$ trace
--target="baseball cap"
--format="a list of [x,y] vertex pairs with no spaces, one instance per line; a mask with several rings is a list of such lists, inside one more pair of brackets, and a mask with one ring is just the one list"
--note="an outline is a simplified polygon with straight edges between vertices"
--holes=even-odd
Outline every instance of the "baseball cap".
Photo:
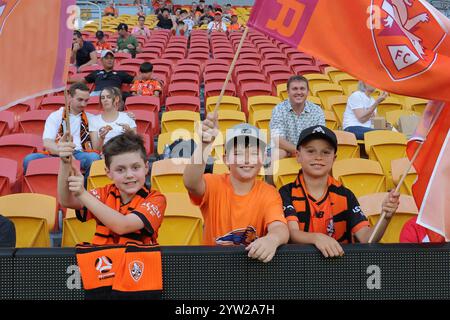
[[222,16],[222,12],[218,11],[217,12],[216,10],[215,15],[219,15]]
[[117,25],[117,30],[120,31],[120,30],[124,30],[128,31],[128,25],[124,23],[119,23],[118,27]]
[[226,130],[226,141],[225,146],[227,151],[229,143],[232,143],[235,138],[242,137],[246,137],[253,138],[260,141],[260,144],[263,149],[266,147],[266,137],[264,133],[256,127],[246,123],[242,123],[234,126],[231,128]]
[[313,139],[324,139],[328,141],[334,148],[336,152],[337,150],[337,146],[338,146],[336,134],[331,130],[324,126],[319,125],[317,126],[312,126],[305,129],[300,133],[300,136],[297,145],[297,149],[303,144]]
[[98,30],[95,35],[95,36],[97,39],[101,39],[104,38],[104,32],[100,30]]
[[109,50],[103,50],[101,53],[101,58],[105,58],[107,54],[111,54],[114,58],[114,54],[113,51]]

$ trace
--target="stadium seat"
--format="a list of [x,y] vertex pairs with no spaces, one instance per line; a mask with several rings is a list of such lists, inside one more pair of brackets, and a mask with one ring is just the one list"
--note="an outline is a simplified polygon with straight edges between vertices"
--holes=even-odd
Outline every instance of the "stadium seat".
[[[323,109],[324,109],[324,108],[323,104],[320,98],[313,96],[309,96],[308,95],[307,100],[310,102],[315,104]],[[326,111],[325,109],[324,112]]]
[[247,73],[250,74],[258,73],[262,73],[261,69],[258,67],[242,65],[243,66],[238,66],[234,68],[233,73],[234,78],[236,78],[241,74]]
[[325,121],[326,123],[326,127],[332,130],[336,130],[338,126],[338,122],[335,115],[333,111],[328,110],[324,110]]
[[[7,112],[13,112],[15,116],[15,118],[18,118],[22,113],[27,112],[31,110],[35,109],[35,99],[31,99],[25,102],[19,103],[15,105],[8,108]],[[40,101],[39,101],[38,105],[42,102]]]
[[277,96],[283,101],[287,99],[288,99],[287,84],[288,83],[285,83],[277,85]]
[[[404,173],[410,162],[408,158],[401,158],[399,159],[395,159],[391,161],[391,167],[393,182],[396,187],[399,183],[401,178]],[[412,187],[417,177],[417,174],[414,166],[411,166],[410,170],[409,170],[405,179],[400,187],[400,193],[403,194],[412,195]]]
[[0,158],[6,158],[11,159],[17,161],[18,166],[17,175],[18,177],[22,176],[23,170],[23,166],[22,166],[24,157],[29,154],[38,151],[42,151],[43,145],[42,135],[29,134],[21,133],[19,134],[12,134],[5,136],[0,137]]
[[420,99],[421,98],[406,97],[405,100],[405,105],[406,109],[412,110],[422,115],[424,111],[427,104],[428,100]]
[[418,119],[421,115],[417,112],[410,110],[392,110],[394,111],[390,111],[386,112],[386,121],[396,128],[398,131],[399,129],[399,124],[398,122],[401,116],[410,116],[414,115],[418,117]]
[[345,111],[347,103],[348,97],[349,96],[341,95],[337,95],[335,96],[331,96],[327,99],[326,108],[327,110],[332,109],[335,114],[336,118],[338,122],[338,127],[342,128],[343,130],[343,115]]
[[275,106],[281,102],[282,101],[278,98],[280,97],[270,96],[253,96],[248,99],[249,124],[250,122],[251,124],[253,120],[253,113],[256,111],[264,110],[268,110],[272,111]]
[[201,245],[203,237],[203,218],[199,208],[191,203],[188,195],[184,193],[165,193],[167,205],[164,215],[164,218],[158,232],[158,244],[167,246],[174,245]]
[[155,112],[159,112],[160,110],[160,101],[159,97],[151,96],[131,96],[126,99],[125,106],[125,110],[130,111],[139,110]]
[[189,140],[194,139],[198,145],[199,137],[195,137],[194,133],[184,129],[179,129],[174,131],[159,134],[157,142],[157,152],[159,155],[163,155],[165,146],[170,145],[175,141],[179,139],[185,140]]
[[141,110],[135,110],[132,112],[134,115],[137,128],[137,133],[143,135],[149,135],[151,138],[159,133],[159,118],[157,113],[149,111]]
[[291,158],[286,158],[274,161],[273,166],[273,180],[277,189],[279,189],[283,186],[287,184],[295,181],[301,168],[301,166],[297,161],[296,157],[289,157]]
[[293,65],[292,70],[295,74],[299,75],[303,75],[309,73],[321,73],[321,71],[320,67],[311,65]]
[[370,160],[374,160],[379,162],[387,178],[387,188],[390,189],[394,187],[393,183],[391,169],[391,162],[392,160],[406,157],[406,138],[403,134],[396,132],[385,130],[377,130],[364,133],[365,149]]
[[65,106],[65,97],[63,96],[46,96],[42,101],[39,107],[39,109],[44,110],[48,110],[55,111],[59,109],[60,108]]
[[154,189],[162,193],[171,193],[169,192],[182,193],[187,192],[183,182],[183,173],[186,166],[190,161],[190,159],[182,158],[177,158],[175,159],[166,159],[153,162],[151,172],[151,184]]
[[[160,52],[154,52],[153,49],[149,48],[144,48],[142,53],[140,53],[136,54],[136,58],[143,60],[146,62],[149,62],[160,57]],[[153,51],[148,51],[148,50],[152,50]]]
[[218,114],[218,118],[219,130],[223,133],[221,134],[226,135],[226,130],[229,129],[234,126],[246,122],[246,118],[244,113],[240,111],[230,110],[223,110],[219,109]]
[[21,114],[19,118],[19,131],[22,133],[26,133],[42,135],[45,126],[45,122],[49,115],[54,111],[48,110],[34,110]]
[[[220,83],[218,82],[215,82],[206,84],[205,85],[204,91],[205,95],[205,99],[208,100],[208,98],[215,96],[219,96],[221,92],[223,85],[224,82]],[[236,87],[233,82],[228,82],[228,83],[225,90],[224,95],[231,96],[236,96]]]
[[358,87],[358,80],[351,76],[345,73],[341,73],[343,74],[337,74],[334,78],[334,82],[339,85],[343,88],[345,94],[349,96],[353,93],[354,89]]
[[[239,98],[231,96],[224,95],[222,98],[219,108],[221,110],[228,110],[241,111],[241,103]],[[211,96],[213,97],[209,97],[206,101],[206,113],[213,111],[215,107],[218,100],[219,96]]]
[[259,62],[255,60],[249,59],[243,59],[239,58],[236,62],[236,67],[239,66],[258,66],[259,64]]
[[332,82],[336,83],[335,78],[338,75],[345,74],[345,72],[339,70],[339,69],[332,67],[326,67],[324,71],[324,74],[328,75],[328,76]]
[[131,58],[133,59],[126,59],[122,60],[120,64],[123,66],[126,65],[131,65],[139,68],[141,64],[145,62],[145,59],[135,58]]
[[328,100],[331,96],[342,95],[343,95],[343,89],[339,85],[331,84],[316,84],[318,85],[311,86],[310,89],[311,92],[314,96],[319,97],[322,102],[322,106],[327,110],[331,110],[330,106],[328,105],[327,104]]
[[388,96],[386,99],[377,106],[377,116],[384,117],[386,117],[386,113],[391,111],[400,110],[402,109],[402,105],[398,99],[393,97]]
[[244,84],[246,84],[254,82],[266,82],[266,78],[264,75],[256,73],[250,74],[252,73],[241,73],[236,77],[235,81],[237,85],[238,91],[239,93],[239,88]]
[[20,248],[29,247],[50,247],[50,243],[49,230],[53,229],[55,225],[55,215],[57,211],[57,205],[56,198],[46,195],[30,193],[20,193],[16,194],[12,194],[0,197],[0,212],[5,216],[11,219],[15,226],[16,232],[16,247]]
[[[140,68],[135,65],[124,65],[120,64],[120,65],[115,67],[114,70],[115,71],[120,71],[125,72],[129,74],[134,77],[138,74]],[[125,59],[128,60],[130,59]]]
[[341,182],[346,187],[352,191],[357,197],[368,194],[386,191],[386,178],[380,165],[378,162],[371,160],[355,158],[346,159],[335,161],[333,166],[332,173],[335,179]]
[[13,112],[9,111],[3,111],[1,112],[0,113],[0,137],[4,135],[8,135],[9,134],[14,130],[15,124],[15,115]]
[[359,158],[360,152],[356,137],[353,133],[345,131],[337,130],[333,130],[336,135],[338,144],[337,156],[336,160],[339,160],[353,158]]
[[198,97],[199,95],[199,87],[197,84],[189,82],[176,82],[178,83],[173,83],[169,85],[168,90],[168,97],[177,96],[189,96]]
[[204,75],[204,84],[218,83],[223,85],[223,84],[225,81],[227,76],[225,73],[219,72],[210,72]]
[[318,84],[331,84],[331,82],[328,76],[320,73],[309,73],[303,75],[308,81],[309,87],[312,87]]
[[74,247],[78,244],[86,242],[90,243],[94,236],[96,229],[96,219],[91,219],[86,222],[82,222],[77,219],[74,209],[67,209],[65,217],[63,220],[61,247]]
[[178,129],[184,129],[194,133],[194,127],[196,122],[200,121],[200,114],[192,111],[177,110],[175,111],[164,112],[162,115],[161,124],[161,131],[162,133],[174,131]]
[[200,82],[200,77],[198,73],[196,72],[176,72],[172,74],[171,81],[171,85],[172,83],[189,82],[193,83],[197,86],[199,86]]
[[200,112],[200,99],[199,97],[187,96],[174,96],[166,98],[166,102],[165,107],[165,111],[184,110],[196,112]]
[[[175,63],[179,60],[184,59],[186,56],[186,54],[182,52],[166,52],[162,54],[161,58],[163,59],[167,59]],[[192,55],[189,57],[192,58]]]
[[[281,74],[290,73],[290,68],[286,66],[280,65],[266,65],[264,69],[264,73],[267,78],[274,74]],[[254,70],[253,71],[254,73]]]
[[13,190],[13,187],[16,182],[17,167],[18,165],[16,161],[11,159],[4,158],[0,158],[0,197],[6,195],[11,194]]
[[[400,243],[400,233],[405,223],[410,219],[418,214],[418,210],[413,197],[406,195],[400,195],[399,206],[396,212],[392,217],[388,226],[383,236],[379,242],[382,243]],[[372,227],[375,226],[381,215],[381,205],[383,201],[388,193],[375,193],[358,197],[361,209],[368,219]]]
[[97,160],[93,162],[90,169],[89,176],[87,179],[87,190],[89,191],[98,188],[100,188],[106,185],[113,183],[113,181],[107,177],[105,169],[106,167],[105,162],[102,158],[101,160]]
[[241,90],[241,95],[242,111],[246,113],[247,116],[248,114],[248,109],[247,105],[248,101],[249,98],[255,96],[261,96],[265,95],[270,96],[272,92],[272,90],[271,85],[270,85],[266,83],[247,83],[242,85]]
[[103,68],[104,67],[98,64],[94,64],[94,65],[85,66],[78,69],[78,73],[90,73],[98,70],[102,70]]

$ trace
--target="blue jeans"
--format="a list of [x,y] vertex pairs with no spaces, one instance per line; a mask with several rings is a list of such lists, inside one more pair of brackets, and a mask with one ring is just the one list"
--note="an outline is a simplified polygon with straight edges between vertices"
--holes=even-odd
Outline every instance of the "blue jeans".
[[358,126],[351,126],[344,129],[344,131],[350,132],[355,134],[357,140],[364,140],[364,133],[376,130],[368,127]]
[[[92,162],[101,159],[100,155],[94,152],[83,152],[78,150],[73,153],[74,158],[80,161],[80,165],[81,169],[86,173],[84,175],[86,179],[89,175],[90,169]],[[24,175],[26,172],[27,168],[30,161],[43,158],[56,157],[56,155],[49,155],[38,153],[33,153],[28,155],[24,158],[23,163]]]

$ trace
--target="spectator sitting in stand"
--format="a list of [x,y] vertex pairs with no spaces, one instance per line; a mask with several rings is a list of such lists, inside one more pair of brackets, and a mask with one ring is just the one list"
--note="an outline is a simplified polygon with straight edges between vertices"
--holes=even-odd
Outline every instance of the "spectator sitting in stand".
[[181,13],[181,20],[184,24],[186,26],[185,33],[185,34],[188,38],[190,34],[191,33],[193,28],[195,25],[195,23],[191,16],[186,10],[182,10]]
[[174,29],[174,24],[172,18],[170,17],[170,13],[168,9],[166,8],[162,10],[162,14],[160,15],[158,15],[158,22],[156,27],[159,29],[164,29],[169,30]]
[[106,16],[111,16],[118,17],[118,11],[115,7],[114,1],[110,1],[109,6],[105,7],[103,15]]
[[152,77],[153,67],[152,63],[147,62],[143,62],[140,67],[140,80],[135,80],[130,90],[132,93],[132,95],[150,96],[154,96],[159,97],[162,91],[162,86],[160,82]]
[[96,50],[94,46],[91,42],[83,40],[81,32],[76,29],[73,34],[73,42],[72,47],[71,62],[79,69],[86,66],[92,65],[97,63],[97,59]]
[[236,14],[233,14],[231,17],[231,22],[228,28],[229,31],[231,32],[242,31],[244,29],[243,26],[238,23],[238,18]]
[[112,50],[111,45],[110,43],[106,42],[104,34],[104,32],[100,30],[96,32],[96,37],[98,41],[96,42],[95,47],[96,51],[99,53],[100,53],[104,50]]
[[199,17],[199,26],[205,24],[207,25],[214,20],[214,15],[212,12],[212,6],[208,6],[204,8],[204,14]]
[[172,31],[173,35],[178,36],[188,36],[187,33],[187,26],[185,25],[183,21],[179,21],[175,29],[173,30]]
[[214,16],[214,21],[210,22],[208,25],[207,30],[208,28],[208,33],[215,32],[225,32],[227,31],[227,27],[223,21],[222,20],[222,14],[220,11],[216,11],[216,12]]
[[118,32],[119,32],[119,36],[117,40],[117,52],[121,52],[130,53],[134,59],[136,55],[136,53],[141,53],[141,48],[136,38],[128,32],[128,25],[124,23],[120,23],[117,28]]
[[145,19],[147,19],[143,16],[140,16],[138,19],[138,25],[133,28],[132,30],[132,34],[134,35],[138,35],[145,36],[147,39],[150,38],[151,33],[148,27],[146,26],[145,25]]

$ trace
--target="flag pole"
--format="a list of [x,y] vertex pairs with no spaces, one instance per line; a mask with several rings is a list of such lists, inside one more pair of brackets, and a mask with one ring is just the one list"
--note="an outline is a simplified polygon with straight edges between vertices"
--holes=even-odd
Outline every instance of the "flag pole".
[[[407,176],[421,149],[424,143],[423,141],[417,148],[410,161],[408,166],[402,175],[400,180],[396,187],[395,192],[394,190],[395,193],[399,192],[400,188]],[[373,240],[376,234],[377,234],[381,224],[385,217],[387,213],[383,211],[380,218],[377,222],[371,235],[368,241],[369,245]]]
[[214,116],[217,117],[217,113],[228,83],[230,79],[236,63],[242,47],[249,30],[248,26],[247,25],[243,33],[238,47],[236,52],[229,70],[225,81],[214,109]]
[[[64,113],[65,116],[63,117],[66,125],[67,141],[64,142],[71,142],[72,140],[71,132],[70,119],[70,108],[68,102],[67,83],[64,88],[64,96],[65,100]],[[73,159],[72,155],[68,157],[71,169],[70,170],[70,174],[68,175],[74,175],[73,164]]]

